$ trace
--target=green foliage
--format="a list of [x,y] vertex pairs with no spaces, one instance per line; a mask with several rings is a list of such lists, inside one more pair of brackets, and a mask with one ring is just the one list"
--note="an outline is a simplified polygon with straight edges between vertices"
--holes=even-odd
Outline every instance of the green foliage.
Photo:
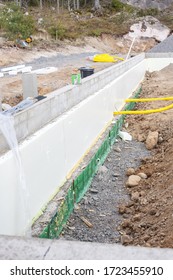
[[149,8],[151,9],[141,9],[137,12],[137,16],[139,17],[152,16],[157,16],[159,12],[158,9],[154,8]]
[[116,16],[114,20],[114,22],[118,25],[120,25],[126,21],[127,17],[127,15],[123,12],[122,12]]
[[39,0],[30,0],[28,6],[33,7],[38,7],[40,5]]
[[118,0],[112,0],[112,7],[116,9],[116,11],[122,11],[125,5],[121,2]]
[[51,36],[55,39],[63,40],[65,38],[66,30],[64,26],[60,23],[56,24],[58,25],[52,26],[50,27],[48,31]]
[[93,36],[98,37],[102,34],[102,30],[100,29],[95,29],[91,30],[88,34],[89,36]]
[[136,10],[136,8],[130,5],[122,3],[120,0],[112,0],[112,7],[118,12],[122,12],[122,11],[130,14],[134,13]]
[[31,35],[33,32],[35,28],[35,26],[34,21],[32,17],[28,15],[24,15],[18,6],[14,4],[10,4],[3,8],[0,15],[0,28],[4,30],[6,33],[8,38],[11,39],[15,39],[18,34],[23,38],[25,38]]

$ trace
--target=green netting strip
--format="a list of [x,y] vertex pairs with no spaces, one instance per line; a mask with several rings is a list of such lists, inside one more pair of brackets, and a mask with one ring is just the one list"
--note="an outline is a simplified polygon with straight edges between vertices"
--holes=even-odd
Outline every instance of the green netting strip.
[[[88,189],[94,176],[100,165],[102,165],[111,149],[111,148],[115,141],[118,135],[119,130],[124,122],[125,116],[124,114],[118,118],[116,122],[109,132],[108,136],[106,138],[99,148],[96,153],[91,159],[87,166],[73,182],[73,183],[69,189],[65,198],[61,204],[57,212],[52,218],[50,222],[43,231],[40,236],[42,238],[47,238],[52,239],[58,237],[67,221],[74,208],[75,203],[78,203],[82,198]],[[132,102],[125,106],[125,110],[130,110],[134,108],[136,102]],[[141,88],[135,93],[134,98],[137,98],[141,92]]]

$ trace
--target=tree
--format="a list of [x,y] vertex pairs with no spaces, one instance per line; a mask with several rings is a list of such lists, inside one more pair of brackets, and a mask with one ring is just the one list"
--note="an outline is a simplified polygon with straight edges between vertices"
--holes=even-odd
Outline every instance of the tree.
[[94,0],[94,10],[100,10],[101,9],[100,0]]

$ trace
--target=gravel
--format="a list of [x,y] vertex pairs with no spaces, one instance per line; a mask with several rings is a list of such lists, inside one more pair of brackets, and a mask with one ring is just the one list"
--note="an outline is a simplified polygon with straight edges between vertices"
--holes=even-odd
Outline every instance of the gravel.
[[[92,56],[96,54],[97,53],[89,52],[84,52],[86,53],[72,54],[68,55],[58,54],[54,56],[48,57],[46,57],[42,56],[28,63],[26,63],[26,66],[32,66],[32,69],[35,70],[42,68],[49,67],[57,67],[57,68],[71,65],[73,66],[77,63],[79,64],[80,60],[81,62],[81,66],[85,66],[92,63],[91,61],[87,61],[89,62],[87,63],[86,59],[88,56]],[[82,64],[86,63],[85,64],[85,65]]]
[[114,145],[103,166],[100,167],[89,189],[84,197],[78,205],[76,205],[75,209],[65,227],[60,237],[70,240],[75,240],[95,242],[106,243],[119,243],[121,238],[118,229],[119,224],[121,223],[123,218],[119,211],[119,205],[127,204],[129,200],[129,194],[127,188],[124,186],[127,179],[126,170],[131,167],[136,168],[141,164],[141,159],[149,155],[149,153],[146,149],[144,144],[133,140],[128,142],[123,141],[119,139]]

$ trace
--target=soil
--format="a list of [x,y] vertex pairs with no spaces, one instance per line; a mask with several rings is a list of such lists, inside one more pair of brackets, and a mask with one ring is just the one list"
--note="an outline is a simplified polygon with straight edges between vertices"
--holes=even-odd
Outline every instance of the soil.
[[[173,206],[173,177],[172,168],[173,146],[173,121],[173,109],[155,114],[136,116],[131,116],[126,119],[129,124],[129,129],[134,138],[145,141],[149,131],[157,131],[159,134],[159,138],[156,147],[152,150],[152,154],[150,158],[143,159],[143,163],[136,172],[140,171],[145,173],[149,176],[146,180],[142,180],[138,186],[134,187],[129,190],[131,194],[134,192],[142,192],[142,197],[137,200],[131,208],[131,213],[128,218],[129,225],[123,227],[124,232],[130,236],[132,240],[129,244],[153,247],[173,247],[173,234],[172,230],[173,226],[173,216],[172,212]],[[146,78],[143,84],[143,91],[141,97],[161,97],[172,96],[173,85],[172,78],[173,65],[171,64],[161,71],[146,75]],[[156,101],[151,104],[144,103],[137,106],[137,109],[160,108],[172,103],[169,101]],[[140,216],[135,220],[136,215]]]
[[[75,240],[104,242],[109,243],[121,243],[125,245],[132,245],[150,247],[162,247],[173,248],[173,234],[172,230],[173,226],[173,174],[172,169],[173,147],[173,109],[159,113],[144,115],[129,115],[126,119],[125,125],[123,129],[128,132],[134,137],[132,142],[117,141],[103,166],[95,177],[89,190],[70,218],[60,238]],[[142,86],[142,92],[141,97],[145,98],[154,97],[164,97],[172,95],[173,88],[172,77],[173,65],[171,64],[159,72],[147,73]],[[137,185],[132,187],[127,186],[126,182],[128,178],[127,171],[129,167],[133,168],[136,175],[142,172],[146,175],[145,179],[141,179]],[[143,110],[163,107],[171,103],[171,101],[156,101],[148,103],[138,103],[135,110]],[[152,149],[148,150],[146,147],[146,140],[149,132],[158,132],[159,137]]]
[[[53,91],[67,85],[71,84],[71,76],[73,73],[77,73],[79,68],[87,66],[94,67],[94,71],[95,73],[107,67],[110,67],[113,63],[95,63],[88,60],[88,56],[92,56],[97,52],[91,48],[92,49],[80,49],[79,47],[75,50],[81,52],[80,54],[74,52],[75,48],[72,49],[74,53],[66,52],[61,53],[60,51],[56,52],[55,51],[45,52],[40,52],[36,55],[33,54],[33,50],[29,54],[27,53],[23,61],[21,58],[18,62],[17,59],[25,56],[25,50],[17,50],[13,49],[10,53],[13,58],[13,62],[10,66],[19,64],[23,63],[27,66],[32,66],[32,70],[36,70],[48,67],[56,67],[57,71],[47,74],[37,75],[38,91],[38,95],[44,95],[48,94]],[[12,76],[6,75],[2,78],[0,78],[0,84],[2,103],[6,103],[12,106],[16,105],[23,99],[22,84],[22,74],[18,74],[17,76]],[[6,60],[2,63],[6,66]]]

